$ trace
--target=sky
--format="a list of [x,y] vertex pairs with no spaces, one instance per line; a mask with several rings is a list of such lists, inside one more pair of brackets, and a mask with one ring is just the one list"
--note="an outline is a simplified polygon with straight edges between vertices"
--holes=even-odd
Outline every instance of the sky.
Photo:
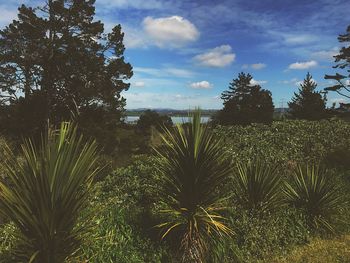
[[[122,92],[127,101],[126,109],[145,108],[162,108],[185,109],[200,107],[206,109],[222,109],[221,93],[228,88],[230,82],[237,77],[240,71],[252,74],[254,82],[271,91],[275,107],[285,107],[309,70],[321,90],[331,84],[323,78],[325,74],[334,74],[334,57],[341,46],[337,39],[338,34],[344,34],[349,23],[350,0],[203,0],[199,1],[181,0],[96,0],[96,20],[104,21],[106,33],[117,24],[121,24],[124,34],[125,58],[133,67],[134,76],[130,80],[131,85],[128,91]],[[11,22],[17,16],[17,7],[21,4],[32,6],[42,5],[45,0],[0,0],[0,24],[1,28]],[[344,102],[344,98],[334,93],[328,93],[328,104]]]

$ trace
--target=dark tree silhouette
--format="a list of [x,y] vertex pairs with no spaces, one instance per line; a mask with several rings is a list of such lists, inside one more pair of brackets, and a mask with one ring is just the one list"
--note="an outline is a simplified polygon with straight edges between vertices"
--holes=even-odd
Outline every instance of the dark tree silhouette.
[[95,9],[93,0],[82,1],[74,0],[49,0],[44,7],[33,8],[23,5],[19,8],[18,18],[0,32],[0,69],[1,127],[12,133],[26,134],[41,129],[48,119],[53,124],[70,119],[73,115],[82,128],[91,133],[102,133],[99,137],[104,137],[104,133],[113,130],[120,118],[125,102],[119,93],[129,88],[129,84],[123,82],[132,76],[132,66],[124,61],[124,55],[123,35],[120,25],[115,26],[110,33],[104,35],[104,28],[103,23],[94,20]]
[[[326,88],[325,90],[328,91],[334,91],[343,96],[350,99],[350,25],[347,27],[347,31],[344,35],[339,35],[338,39],[340,43],[342,43],[349,42],[349,45],[341,48],[339,54],[335,56],[334,56],[336,64],[333,68],[343,69],[343,70],[347,69],[346,72],[348,73],[342,74],[336,73],[336,75],[325,75],[325,79],[330,79],[335,80],[337,84],[334,85]],[[350,104],[347,105],[350,106]]]
[[150,110],[146,110],[141,114],[136,126],[139,131],[143,133],[149,133],[152,126],[156,128],[157,130],[162,132],[164,127],[170,129],[173,125],[173,123],[171,119],[168,115],[161,115],[159,114],[155,111]]
[[261,86],[252,84],[253,77],[249,74],[247,74],[243,73],[239,73],[238,78],[233,80],[230,84],[228,90],[224,91],[221,97],[223,100],[224,108],[220,111],[217,114],[214,118],[214,122],[225,125],[238,124],[246,125],[252,123],[271,123],[273,118],[274,106],[272,101],[271,92],[260,87]]
[[326,100],[325,96],[322,96],[321,92],[316,92],[317,84],[312,78],[312,75],[308,72],[303,82],[300,86],[298,93],[294,93],[294,97],[292,99],[288,104],[290,110],[289,111],[290,115],[294,118],[299,119],[314,120],[318,120],[326,117]]

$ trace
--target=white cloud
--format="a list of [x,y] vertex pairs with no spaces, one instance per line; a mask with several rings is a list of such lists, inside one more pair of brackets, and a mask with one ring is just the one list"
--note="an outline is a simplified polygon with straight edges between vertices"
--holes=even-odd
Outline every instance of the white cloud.
[[263,63],[255,63],[257,64],[252,64],[251,67],[256,70],[259,70],[265,68],[267,65]]
[[318,63],[314,60],[310,60],[312,61],[300,62],[296,62],[289,65],[288,69],[292,69],[301,70],[312,68],[318,66]]
[[310,55],[314,58],[322,60],[334,60],[334,56],[338,54],[339,52],[339,48],[337,47],[332,48],[334,49],[326,50],[322,50],[315,52],[314,52]]
[[156,18],[150,17],[146,17],[143,21],[143,27],[145,32],[156,45],[163,48],[170,47],[181,47],[185,45],[198,39],[200,34],[196,27],[190,21],[179,16],[172,16],[170,17]]
[[212,88],[213,85],[207,81],[201,81],[199,82],[195,82],[190,84],[190,87],[196,89],[208,89]]
[[141,88],[145,86],[145,82],[141,81],[137,81],[133,83],[132,84],[133,87]]
[[267,65],[263,63],[256,63],[254,64],[246,64],[242,65],[242,69],[248,69],[250,68],[255,70],[259,70],[267,67]]
[[195,56],[194,59],[196,61],[201,65],[203,66],[214,67],[224,67],[229,65],[235,60],[235,56],[236,56],[232,51],[232,50],[231,46],[227,45],[222,45],[220,46],[215,48],[208,51],[208,52]]
[[314,35],[306,34],[283,34],[285,44],[293,45],[297,45],[309,43],[315,42],[319,38]]
[[267,83],[269,81],[263,80],[258,80],[252,79],[250,83],[253,85],[262,85]]
[[136,67],[134,67],[133,70],[134,72],[159,77],[174,77],[185,78],[189,78],[194,77],[195,73],[189,70],[176,68],[172,67],[158,68]]

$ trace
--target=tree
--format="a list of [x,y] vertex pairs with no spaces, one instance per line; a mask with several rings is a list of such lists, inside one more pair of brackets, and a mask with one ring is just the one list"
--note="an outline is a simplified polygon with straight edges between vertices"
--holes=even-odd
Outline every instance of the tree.
[[294,93],[294,97],[293,97],[291,102],[288,103],[290,110],[289,112],[293,118],[311,120],[316,120],[324,118],[326,115],[326,100],[325,96],[321,96],[321,92],[316,92],[317,84],[312,78],[312,75],[308,72],[303,82],[300,86],[298,93]]
[[224,108],[219,112],[215,118],[218,123],[226,125],[237,124],[246,125],[252,123],[268,123],[272,122],[274,107],[270,91],[261,88],[260,85],[252,83],[253,78],[249,73],[247,74],[243,73],[239,73],[238,78],[233,80],[230,84],[228,89],[222,93],[221,99],[223,99]]
[[[328,91],[334,91],[338,93],[338,94],[347,98],[350,99],[350,45],[349,46],[345,46],[341,48],[339,54],[335,56],[334,56],[336,64],[333,68],[345,69],[347,68],[345,75],[337,73],[335,74],[337,75],[325,75],[325,79],[329,79],[334,80],[338,83],[334,85],[326,88],[325,90]],[[350,43],[350,25],[349,25],[345,34],[341,35],[339,35],[338,39],[340,43],[344,42],[348,42]],[[347,105],[350,106],[350,104]]]
[[161,115],[159,114],[155,111],[150,110],[146,110],[141,114],[139,119],[137,122],[137,129],[142,132],[145,133],[149,133],[152,126],[156,128],[158,131],[162,131],[164,127],[169,128],[173,126],[173,123],[171,119],[168,115]]
[[[11,133],[20,134],[42,130],[48,118],[52,124],[56,124],[63,120],[67,120],[74,116],[76,120],[85,131],[97,136],[95,127],[98,127],[104,131],[113,131],[114,126],[119,122],[125,101],[119,93],[129,88],[129,84],[123,82],[132,76],[132,66],[124,61],[124,55],[123,35],[120,25],[115,26],[110,33],[104,34],[103,23],[94,20],[95,9],[93,0],[80,1],[76,0],[49,0],[44,7],[33,8],[22,5],[19,9],[18,18],[0,32],[0,86],[1,90],[0,99],[2,104],[1,117],[2,129]],[[108,119],[108,123],[101,121]],[[30,110],[34,107],[35,111]]]

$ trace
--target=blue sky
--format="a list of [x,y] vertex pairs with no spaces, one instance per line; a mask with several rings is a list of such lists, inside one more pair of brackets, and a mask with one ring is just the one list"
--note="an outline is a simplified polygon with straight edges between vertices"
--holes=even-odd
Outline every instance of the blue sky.
[[[219,95],[227,88],[230,81],[242,71],[251,73],[258,84],[272,92],[274,103],[277,108],[290,100],[294,92],[298,90],[298,84],[309,70],[320,89],[329,85],[328,81],[323,79],[324,74],[331,74],[335,72],[332,68],[334,64],[332,56],[336,54],[340,47],[336,37],[344,32],[350,23],[349,17],[350,1],[346,0],[253,0],[249,1],[231,0],[224,1],[214,0],[190,1],[179,0],[96,0],[96,18],[103,21],[107,31],[120,22],[125,33],[126,59],[135,68],[129,91],[122,93],[127,100],[127,109],[144,107],[186,109],[198,106],[204,108],[217,109],[223,107]],[[0,23],[1,27],[9,23],[16,15],[18,5],[23,3],[34,6],[42,4],[44,1],[32,0],[22,1],[0,0]],[[332,92],[328,97],[328,103],[343,101],[343,98]]]

